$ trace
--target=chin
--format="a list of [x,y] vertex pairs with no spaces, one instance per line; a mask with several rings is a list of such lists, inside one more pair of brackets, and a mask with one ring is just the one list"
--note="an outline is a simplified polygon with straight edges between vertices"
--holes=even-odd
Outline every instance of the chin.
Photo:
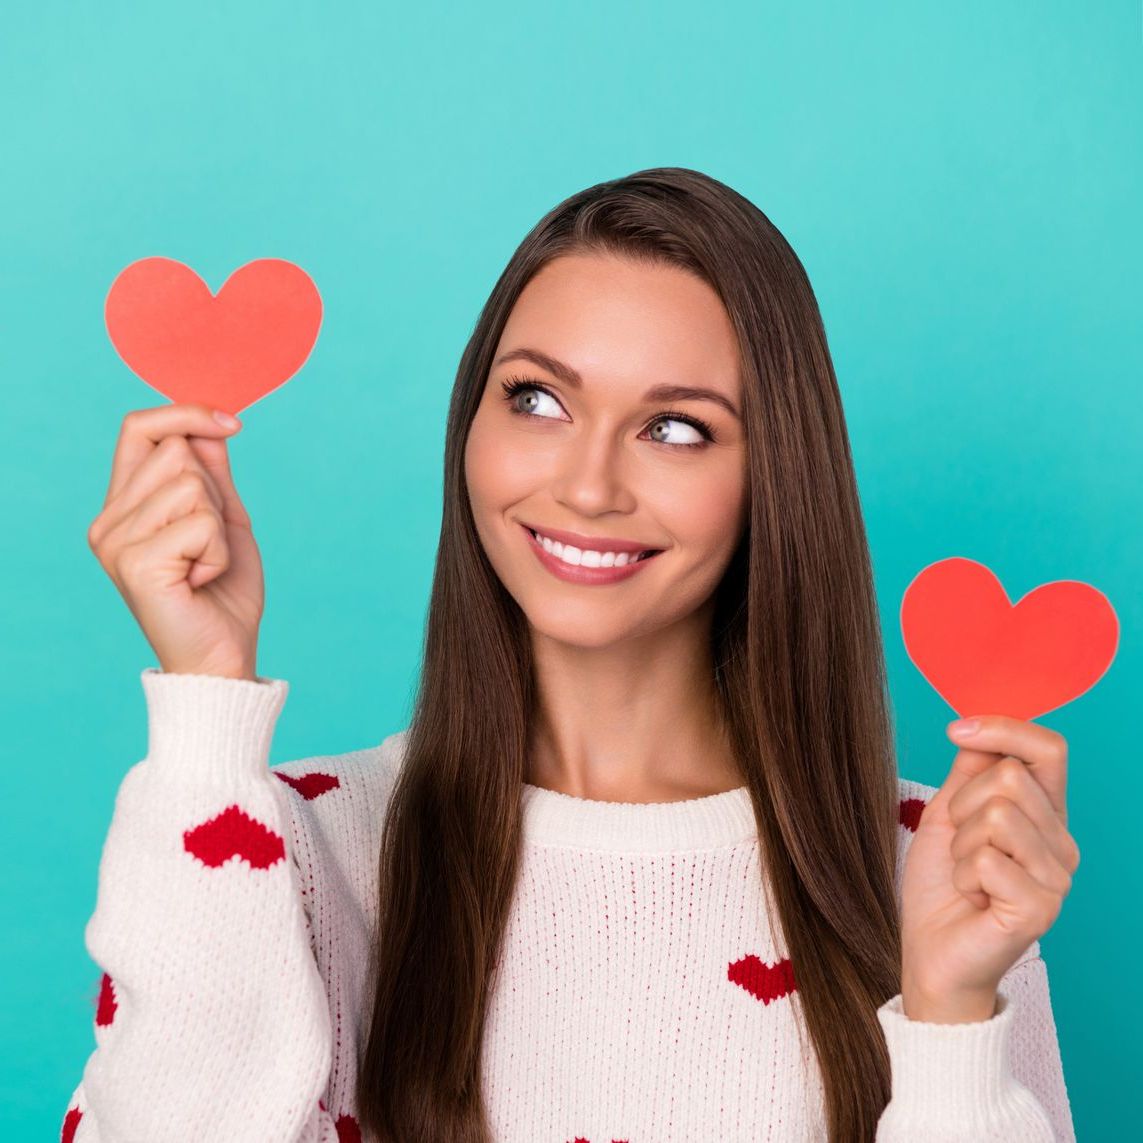
[[622,642],[631,635],[627,632],[610,632],[603,629],[597,629],[595,638],[587,638],[584,623],[564,626],[553,625],[549,623],[543,626],[534,625],[529,620],[529,629],[534,637],[541,637],[547,641],[560,644],[583,651],[602,650]]
[[647,634],[648,630],[645,625],[634,625],[630,615],[611,615],[607,607],[586,605],[581,607],[566,607],[555,613],[550,604],[545,609],[541,600],[539,615],[522,606],[531,634],[558,643],[584,650],[601,650]]

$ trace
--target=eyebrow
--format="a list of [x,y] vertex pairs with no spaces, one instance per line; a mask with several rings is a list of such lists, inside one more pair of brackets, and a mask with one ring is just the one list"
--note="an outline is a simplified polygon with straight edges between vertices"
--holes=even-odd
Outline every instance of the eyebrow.
[[[715,403],[737,419],[741,420],[741,415],[735,406],[724,394],[708,388],[668,384],[662,384],[651,387],[643,396],[646,402],[698,400],[705,400]],[[583,383],[581,375],[570,366],[536,349],[521,347],[505,353],[494,362],[494,366],[515,360],[527,360],[546,370],[571,387],[581,390]]]

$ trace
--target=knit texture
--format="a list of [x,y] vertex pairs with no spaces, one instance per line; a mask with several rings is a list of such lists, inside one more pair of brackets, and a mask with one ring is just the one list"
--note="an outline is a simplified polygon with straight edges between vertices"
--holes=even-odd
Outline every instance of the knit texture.
[[[85,930],[85,945],[102,972],[91,1053],[61,1125],[63,1143],[362,1143],[352,1084],[365,1033],[366,968],[377,893],[377,855],[386,806],[402,761],[407,730],[368,749],[268,765],[272,735],[288,691],[287,681],[170,674],[148,667],[141,675],[149,717],[148,753],[121,781],[100,863],[96,906]],[[524,784],[522,862],[485,1029],[482,1085],[493,1137],[500,1143],[788,1143],[826,1140],[822,1082],[808,1039],[799,1035],[800,997],[761,873],[752,806],[747,788],[679,802],[636,804],[591,801]],[[898,993],[877,1011],[892,1063],[892,1097],[877,1126],[877,1143],[1073,1141],[1074,1135],[1043,959],[1035,941],[1001,981],[996,1014],[987,1021],[946,1026],[907,1019]],[[898,902],[904,861],[921,809],[937,788],[900,778]]]

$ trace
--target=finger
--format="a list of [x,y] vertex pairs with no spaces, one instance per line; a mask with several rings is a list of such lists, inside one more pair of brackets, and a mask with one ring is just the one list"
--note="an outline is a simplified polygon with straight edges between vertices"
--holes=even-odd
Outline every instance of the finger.
[[171,434],[161,440],[130,474],[118,494],[93,523],[90,532],[98,544],[105,545],[109,537],[136,513],[142,503],[164,484],[177,483],[185,472],[198,477],[219,514],[225,510],[223,497],[186,438],[178,434]]
[[992,845],[985,845],[954,865],[952,876],[954,887],[970,900],[985,896],[999,923],[1011,932],[1027,939],[1038,939],[1054,924],[1062,905],[1063,896],[1044,887],[1013,859]]
[[161,440],[173,433],[188,435],[192,433],[211,438],[223,438],[239,430],[228,429],[215,420],[210,407],[200,404],[185,403],[159,406],[129,412],[125,417],[113,457],[111,477],[104,507],[120,492],[132,473],[147,455],[151,453]]
[[998,795],[990,799],[959,827],[950,845],[950,855],[957,861],[967,858],[976,850],[990,844],[1013,859],[1045,888],[1065,895],[1070,891],[1072,883],[1071,871],[1067,866],[1068,852],[1062,852],[1054,840],[1044,835],[1018,804]]
[[137,570],[145,567],[149,579],[157,572],[174,581],[186,580],[189,586],[198,587],[215,578],[229,565],[229,553],[213,510],[203,507],[177,518],[152,535],[124,548],[119,557],[118,574],[130,583]]
[[126,517],[115,543],[123,548],[149,539],[174,521],[196,513],[212,516],[218,521],[220,535],[223,531],[221,509],[206,493],[206,484],[198,475],[188,470],[175,479],[164,483],[142,501],[132,513]]
[[[1033,777],[1044,789],[1057,813],[1066,821],[1066,795],[1068,750],[1066,738],[1057,732],[1033,722],[1000,715],[980,715],[979,729],[969,735],[948,730],[951,741],[975,754],[992,753],[1002,756],[1010,754],[1025,763]],[[968,763],[974,774],[984,768],[977,759]]]
[[1076,868],[1079,858],[1078,847],[1066,827],[1066,822],[1056,811],[1043,787],[1032,776],[1021,759],[1006,756],[959,788],[949,801],[947,809],[951,823],[959,828],[998,797],[1015,804],[1048,841],[1065,867]]

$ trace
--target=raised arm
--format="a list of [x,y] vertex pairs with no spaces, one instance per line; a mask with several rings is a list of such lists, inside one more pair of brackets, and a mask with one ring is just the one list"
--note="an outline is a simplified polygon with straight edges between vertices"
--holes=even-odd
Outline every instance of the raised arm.
[[901,993],[877,1010],[890,1053],[893,1095],[878,1124],[876,1143],[1037,1143],[1074,1143],[1075,1137],[1050,999],[1046,967],[1037,942],[1003,977],[997,993],[997,1012],[987,1021],[942,1025],[910,1020],[903,1014]]
[[150,717],[148,756],[128,771],[120,786],[100,865],[96,908],[85,929],[86,948],[105,974],[94,1026],[95,1047],[66,1111],[60,1136],[67,1143],[116,1143],[183,1139],[203,1143],[339,1143],[335,1122],[320,1102],[331,1067],[332,1041],[325,990],[313,955],[290,839],[288,796],[268,767],[269,744],[289,687],[285,681],[165,673],[149,669],[141,674]]

